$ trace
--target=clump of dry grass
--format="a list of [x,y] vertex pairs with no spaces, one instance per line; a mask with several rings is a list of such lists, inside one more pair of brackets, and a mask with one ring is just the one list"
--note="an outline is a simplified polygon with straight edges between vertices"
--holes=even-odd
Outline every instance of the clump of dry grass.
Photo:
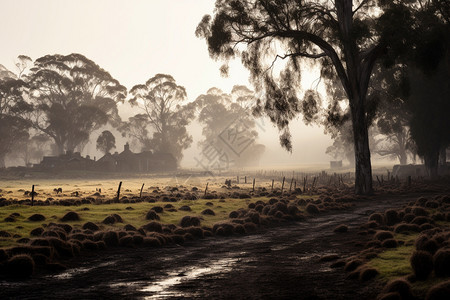
[[79,215],[78,214],[78,213],[72,211],[67,213],[61,218],[61,221],[65,222],[70,221],[79,221],[80,219]]
[[40,214],[34,214],[29,217],[28,218],[29,221],[35,222],[44,221],[46,219],[44,215]]
[[446,300],[449,298],[450,292],[450,280],[438,284],[433,286],[428,292],[426,296],[426,300]]
[[418,250],[420,251],[414,251],[410,259],[410,263],[415,275],[418,280],[426,280],[431,273],[433,269],[433,258],[430,253],[423,251]]
[[19,279],[17,280],[29,278],[34,274],[35,264],[33,258],[29,255],[23,254],[13,256],[6,262],[4,267],[6,276],[13,279]]

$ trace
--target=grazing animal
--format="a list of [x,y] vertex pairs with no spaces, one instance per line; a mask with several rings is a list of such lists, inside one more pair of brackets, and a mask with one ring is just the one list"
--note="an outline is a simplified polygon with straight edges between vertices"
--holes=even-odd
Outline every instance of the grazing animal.
[[225,179],[225,185],[228,185],[226,186],[231,187],[231,179],[227,179],[226,181]]
[[73,192],[72,191],[71,195],[77,197],[79,196],[79,192],[77,191]]
[[63,192],[61,187],[57,188],[54,188],[53,191],[57,193],[56,194],[62,193]]

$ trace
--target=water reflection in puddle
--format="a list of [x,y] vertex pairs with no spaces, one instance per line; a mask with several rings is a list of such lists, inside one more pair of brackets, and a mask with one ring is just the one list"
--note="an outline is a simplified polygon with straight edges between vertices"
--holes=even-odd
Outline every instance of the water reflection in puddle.
[[218,261],[209,262],[209,266],[205,267],[196,267],[190,268],[186,270],[178,270],[171,272],[166,278],[152,283],[148,286],[140,290],[143,292],[147,292],[154,294],[144,298],[145,299],[154,299],[170,297],[177,296],[184,296],[178,292],[169,290],[170,288],[175,286],[181,283],[196,279],[201,276],[217,274],[224,273],[232,269],[232,268],[239,260],[236,258],[225,258],[227,259],[216,260]]
[[71,269],[65,271],[61,273],[60,274],[47,276],[49,278],[59,280],[65,280],[73,278],[75,276],[89,272],[94,269],[112,265],[116,263],[114,262],[107,262],[98,265],[94,267],[83,267]]

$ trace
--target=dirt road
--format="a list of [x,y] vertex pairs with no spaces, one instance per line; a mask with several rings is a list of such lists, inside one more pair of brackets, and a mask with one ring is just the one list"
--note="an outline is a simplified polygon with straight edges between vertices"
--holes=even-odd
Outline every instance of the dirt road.
[[[67,264],[73,268],[56,275],[41,275],[25,282],[0,282],[0,298],[35,299],[159,299],[165,298],[252,299],[374,299],[380,289],[373,281],[365,284],[358,281],[345,279],[346,275],[342,269],[330,269],[330,262],[321,262],[320,257],[330,254],[336,254],[342,258],[348,257],[362,248],[357,243],[364,243],[365,238],[357,234],[359,225],[365,222],[371,212],[399,206],[412,198],[397,196],[395,202],[379,199],[359,203],[351,210],[330,213],[301,222],[263,230],[256,234],[226,238],[211,238],[190,242],[180,246],[168,246],[160,248],[141,248],[135,249],[117,248],[99,252],[78,258]],[[349,233],[334,233],[332,229],[341,224],[349,225]]]

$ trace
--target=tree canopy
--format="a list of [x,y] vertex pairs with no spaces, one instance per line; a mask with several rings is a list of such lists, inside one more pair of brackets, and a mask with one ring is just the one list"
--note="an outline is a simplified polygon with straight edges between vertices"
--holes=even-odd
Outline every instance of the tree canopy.
[[[320,102],[311,101],[311,94],[301,100],[299,92],[300,88],[301,64],[306,60],[313,60],[321,66],[322,77],[339,81],[345,93],[350,109],[355,152],[356,172],[355,189],[357,193],[372,193],[372,177],[368,135],[368,123],[366,119],[367,105],[367,94],[374,65],[377,59],[391,49],[404,47],[404,40],[399,29],[408,26],[408,9],[402,1],[395,2],[362,0],[310,1],[280,0],[226,1],[217,0],[213,17],[206,15],[197,27],[196,35],[206,39],[210,55],[214,58],[228,60],[239,55],[244,66],[250,70],[252,82],[258,92],[262,90],[266,93],[258,104],[261,111],[266,113],[282,132],[281,143],[289,149],[291,136],[289,132],[289,122],[300,112],[308,114],[319,111],[313,107]],[[274,67],[278,60],[286,60],[276,66],[282,71],[274,73]],[[330,104],[330,110],[339,106]]]
[[54,140],[60,154],[66,150],[72,151],[77,147],[87,142],[92,132],[108,122],[114,125],[118,125],[120,121],[116,103],[125,101],[126,93],[126,88],[122,85],[107,72],[92,61],[80,54],[61,55],[56,54],[42,57],[35,61],[28,78],[31,90],[30,97],[35,107],[31,120],[34,127],[46,134]]
[[[131,105],[139,107],[147,118],[148,124],[151,129],[152,135],[151,140],[146,142],[150,146],[150,150],[157,152],[162,152],[171,153],[180,162],[183,150],[188,148],[192,142],[192,137],[187,131],[186,127],[194,116],[194,106],[186,101],[187,96],[185,88],[176,84],[175,80],[172,76],[164,74],[157,74],[144,84],[136,85],[130,90],[131,97],[129,101]],[[140,129],[142,137],[142,123],[136,123]],[[138,121],[137,116],[132,121]],[[140,121],[142,116],[139,116]]]

